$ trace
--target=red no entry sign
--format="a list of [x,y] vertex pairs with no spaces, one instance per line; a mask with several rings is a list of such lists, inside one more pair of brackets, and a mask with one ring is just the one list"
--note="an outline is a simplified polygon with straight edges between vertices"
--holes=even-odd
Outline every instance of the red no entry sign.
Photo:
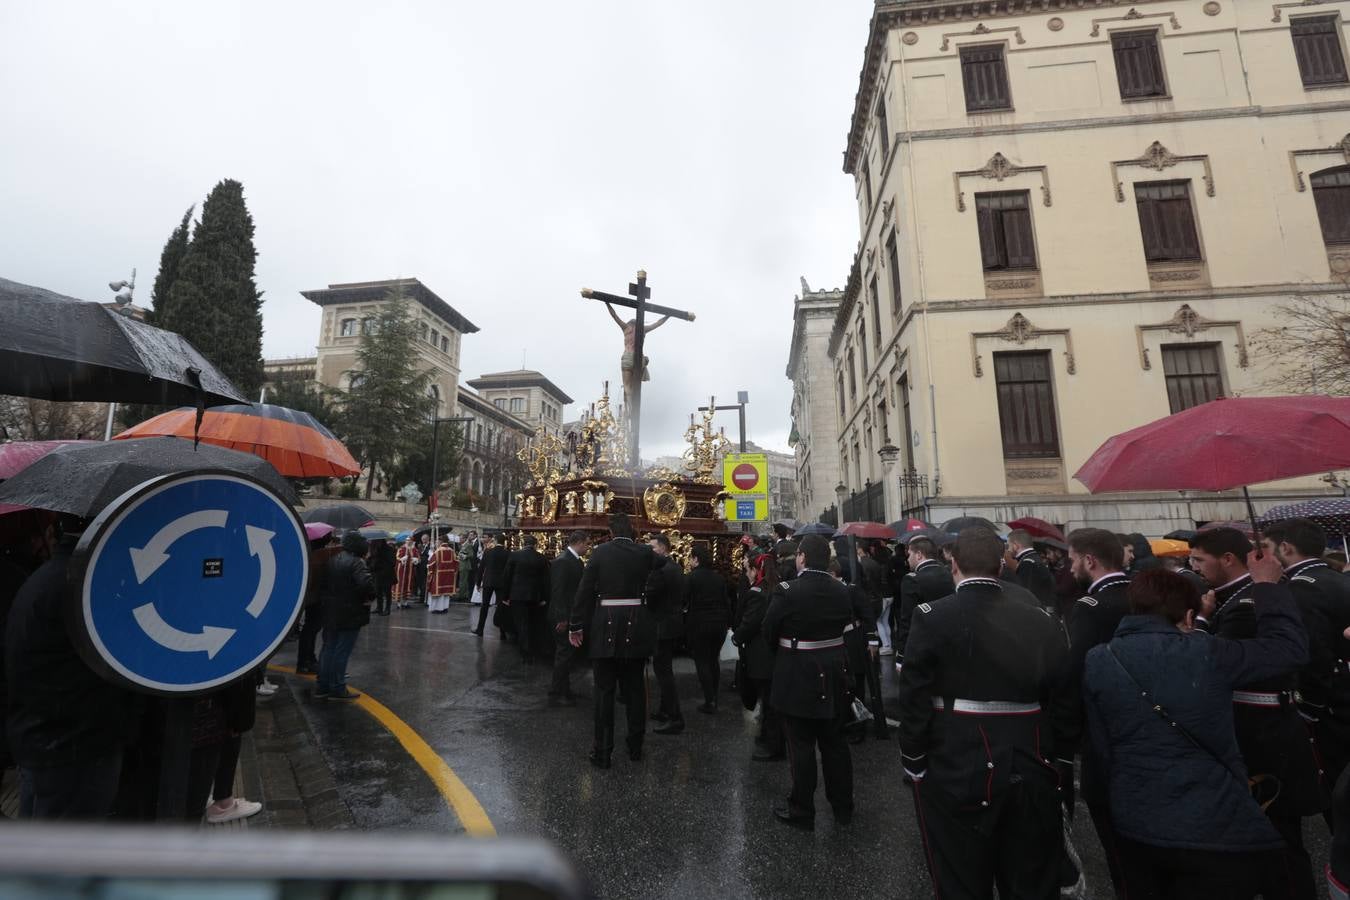
[[745,491],[751,490],[758,484],[759,476],[757,469],[754,465],[747,463],[742,463],[733,470],[732,480],[736,488]]

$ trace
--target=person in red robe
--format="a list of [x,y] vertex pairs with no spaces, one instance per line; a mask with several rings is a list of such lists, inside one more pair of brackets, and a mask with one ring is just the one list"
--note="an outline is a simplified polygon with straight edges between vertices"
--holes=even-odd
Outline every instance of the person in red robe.
[[420,558],[418,549],[410,537],[399,549],[396,556],[395,580],[392,593],[396,606],[401,609],[406,608],[416,595],[415,574]]
[[428,604],[432,613],[442,614],[447,613],[451,598],[456,592],[459,568],[457,555],[449,540],[449,535],[441,536],[441,542],[430,554],[428,564],[427,586]]

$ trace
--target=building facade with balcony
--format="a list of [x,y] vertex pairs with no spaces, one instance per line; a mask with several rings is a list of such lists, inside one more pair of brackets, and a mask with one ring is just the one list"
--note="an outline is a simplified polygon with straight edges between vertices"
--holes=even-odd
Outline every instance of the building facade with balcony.
[[353,380],[361,377],[357,356],[361,337],[371,326],[381,306],[387,303],[395,292],[401,292],[409,302],[418,330],[417,352],[421,362],[432,374],[431,395],[437,400],[436,415],[448,416],[456,409],[462,336],[480,329],[414,277],[390,280],[330,285],[325,289],[302,291],[301,295],[323,309],[314,368],[314,380],[327,387],[344,392],[350,389]]
[[[534,426],[471,390],[461,389],[458,393],[457,416],[468,417],[473,421],[456,423],[462,437],[458,482],[459,491],[471,494],[476,505],[491,507],[493,511],[502,510],[502,503],[509,510],[516,492],[522,488],[524,468],[516,455],[534,435]],[[488,504],[479,503],[477,498],[491,498]]]
[[[1261,357],[1251,340],[1258,331],[1282,325],[1281,308],[1297,297],[1340,297],[1350,273],[1350,84],[1346,60],[1345,0],[1263,3],[1216,0],[1146,0],[1130,3],[1051,0],[882,0],[874,9],[843,162],[855,181],[861,239],[828,341],[837,411],[837,459],[846,498],[884,484],[884,519],[914,513],[937,521],[972,512],[1003,522],[1027,513],[1069,526],[1089,524],[1155,534],[1203,520],[1241,517],[1241,505],[1230,499],[1169,494],[1090,497],[1072,475],[1107,436],[1221,396],[1279,392],[1280,360]],[[1256,491],[1266,502],[1326,490],[1310,478]]]

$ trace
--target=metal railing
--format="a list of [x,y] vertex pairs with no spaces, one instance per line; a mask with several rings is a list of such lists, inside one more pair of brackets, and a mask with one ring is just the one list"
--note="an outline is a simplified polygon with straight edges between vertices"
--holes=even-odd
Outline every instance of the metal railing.
[[898,476],[898,483],[900,499],[901,513],[903,517],[924,518],[927,511],[928,481],[927,476],[911,470]]
[[861,492],[856,492],[843,502],[843,517],[846,522],[861,521],[886,522],[884,496],[884,485],[879,482],[872,485],[869,481]]

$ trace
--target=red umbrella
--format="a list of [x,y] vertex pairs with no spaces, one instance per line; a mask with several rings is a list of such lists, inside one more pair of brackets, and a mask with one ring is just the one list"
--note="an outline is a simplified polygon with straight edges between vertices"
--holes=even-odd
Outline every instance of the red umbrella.
[[896,532],[886,525],[874,522],[850,522],[841,526],[834,536],[846,536],[851,535],[857,538],[866,539],[893,540],[896,536]]
[[0,479],[10,478],[34,462],[57,448],[68,444],[87,443],[86,441],[54,440],[52,441],[16,441],[0,444]]
[[1350,468],[1350,398],[1315,396],[1227,398],[1200,405],[1112,437],[1097,450],[1074,476],[1094,493],[1139,490],[1185,490],[1218,492],[1248,485]]
[[160,414],[117,435],[117,440],[155,436],[198,437],[203,442],[256,455],[270,462],[283,476],[295,478],[341,477],[360,474],[360,466],[341,442],[325,427],[309,414],[275,405],[258,404],[249,406],[229,405],[207,409],[196,431],[196,408],[183,408]]
[[1073,476],[1094,492],[1145,490],[1184,490],[1218,492],[1242,486],[1254,532],[1256,528],[1248,485],[1350,468],[1350,398],[1307,396],[1217,399],[1109,438]]
[[1049,538],[1063,543],[1067,540],[1061,529],[1041,519],[1033,517],[1023,517],[1007,523],[1009,529],[1014,530],[1018,529],[1025,530],[1034,537]]
[[889,527],[899,535],[910,532],[920,531],[930,527],[927,522],[911,517],[891,523]]

